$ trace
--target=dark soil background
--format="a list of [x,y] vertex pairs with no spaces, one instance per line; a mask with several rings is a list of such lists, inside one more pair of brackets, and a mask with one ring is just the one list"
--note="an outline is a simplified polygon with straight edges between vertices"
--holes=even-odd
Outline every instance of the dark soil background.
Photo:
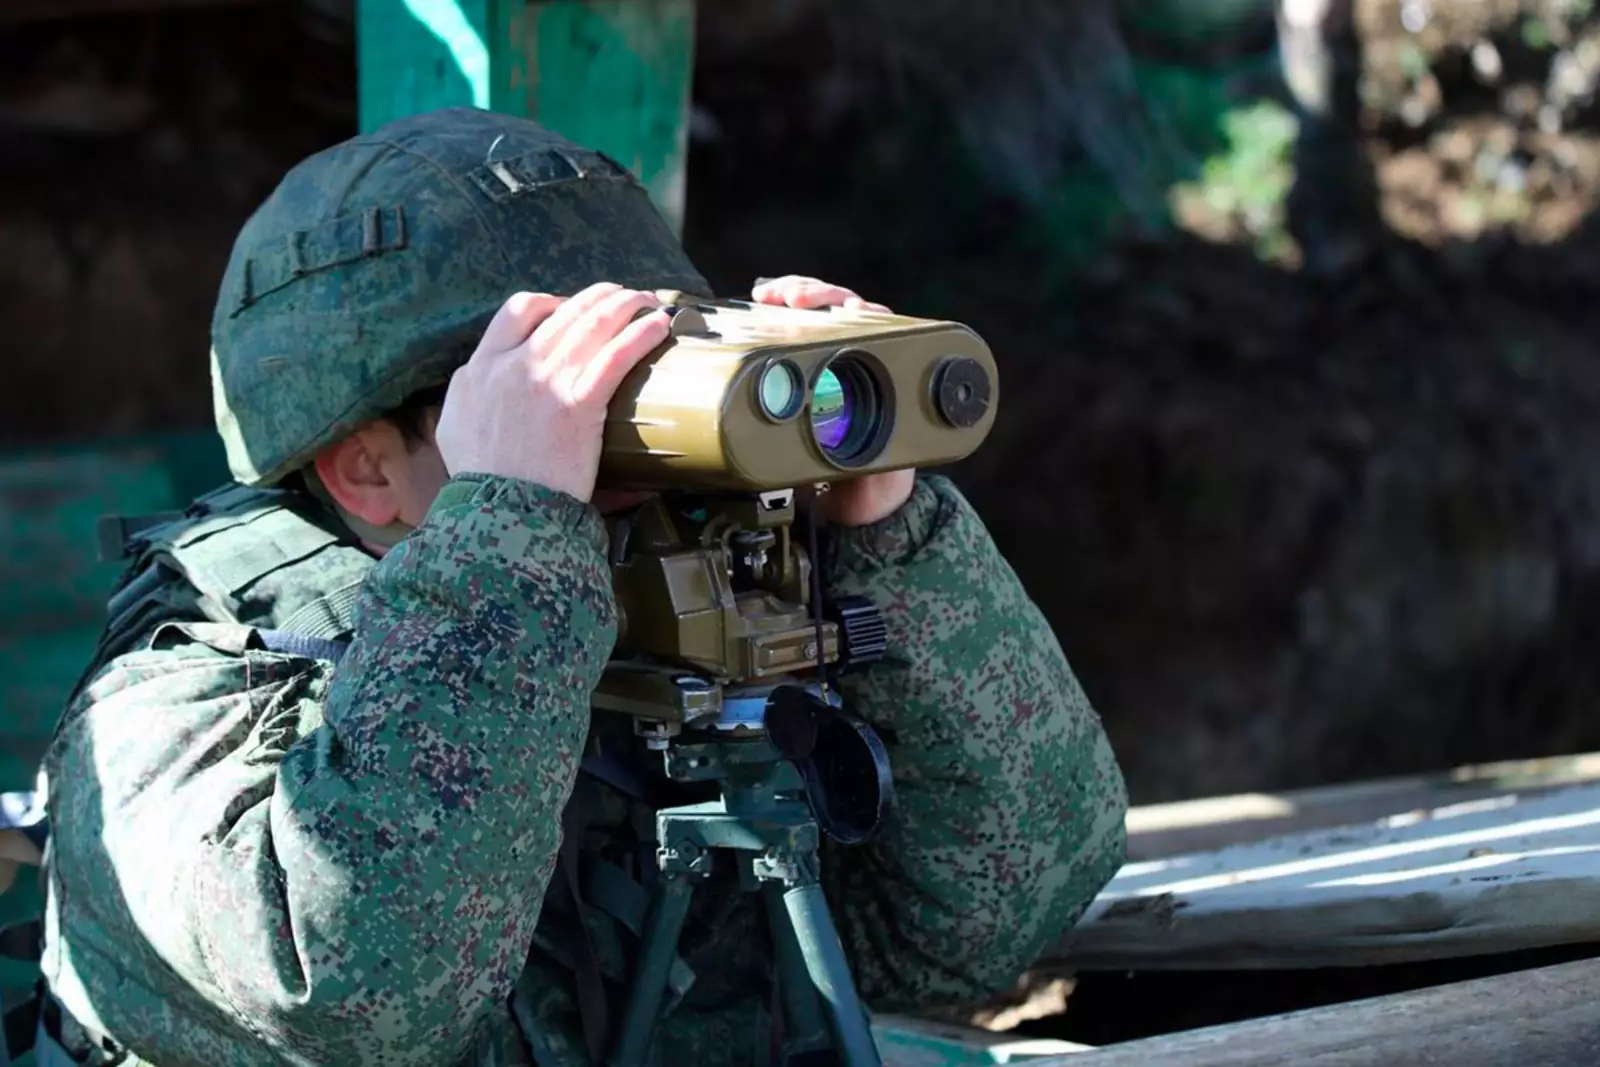
[[[1108,725],[1138,801],[1432,769],[1464,762],[1600,748],[1600,665],[1590,644],[1600,613],[1600,229],[1589,218],[1600,189],[1600,147],[1588,101],[1600,52],[1585,3],[1361,1],[1356,22],[1364,52],[1360,146],[1375,175],[1379,231],[1365,232],[1332,268],[1306,268],[1279,186],[1292,175],[1272,147],[1274,84],[1272,12],[1220,4],[1200,30],[1179,35],[1176,1],[1109,25],[1025,2],[1006,14],[875,0],[835,10],[820,2],[703,0],[686,244],[726,292],[764,274],[815,273],[909,312],[963,319],[986,336],[1003,362],[1003,413],[993,439],[956,473],[1051,621]],[[354,50],[338,3],[305,1],[52,20],[0,29],[0,446],[19,447],[207,424],[206,324],[234,231],[291,163],[355,130]]]

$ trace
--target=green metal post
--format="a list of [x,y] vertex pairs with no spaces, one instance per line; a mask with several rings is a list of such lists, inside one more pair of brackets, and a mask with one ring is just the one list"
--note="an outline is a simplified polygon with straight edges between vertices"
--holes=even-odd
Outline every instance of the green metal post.
[[671,967],[690,906],[693,887],[690,875],[680,871],[664,871],[653,898],[641,937],[642,950],[637,962],[619,1033],[607,1059],[607,1067],[641,1067],[648,1057]]
[[630,168],[641,178],[666,216],[681,229],[684,206],[689,108],[693,66],[695,0],[358,0],[358,74],[361,127],[366,131],[405,115],[447,106],[472,106],[533,118],[567,137],[608,154]]
[[855,989],[853,978],[821,887],[808,877],[804,882],[786,888],[782,898],[813,985],[828,1012],[841,1062],[849,1067],[881,1067],[882,1062],[872,1034],[868,1017]]
[[762,890],[774,944],[779,986],[786,1024],[785,1039],[786,1051],[805,1052],[827,1049],[829,1045],[829,1032],[822,1013],[822,1007],[808,969],[803,950],[789,916],[782,883],[768,882]]

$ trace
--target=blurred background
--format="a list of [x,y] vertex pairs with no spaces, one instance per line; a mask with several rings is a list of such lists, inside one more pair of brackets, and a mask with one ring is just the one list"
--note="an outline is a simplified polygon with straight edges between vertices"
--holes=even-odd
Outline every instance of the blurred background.
[[[954,472],[1049,619],[1106,722],[1139,803],[1600,748],[1600,658],[1592,654],[1600,603],[1600,236],[1590,213],[1600,195],[1600,21],[1589,0],[765,0],[632,0],[635,8],[671,6],[681,40],[641,42],[689,80],[691,105],[658,108],[668,142],[688,131],[681,210],[686,245],[722,292],[738,295],[759,275],[814,273],[906,312],[964,320],[990,340],[1002,364],[1002,417],[988,446]],[[0,742],[4,788],[20,787],[92,642],[115,568],[94,562],[94,518],[177,506],[227,476],[209,420],[208,326],[216,285],[238,227],[293,162],[356,132],[380,66],[363,60],[355,0],[11,0],[0,13]],[[395,0],[388,19],[429,6]]]

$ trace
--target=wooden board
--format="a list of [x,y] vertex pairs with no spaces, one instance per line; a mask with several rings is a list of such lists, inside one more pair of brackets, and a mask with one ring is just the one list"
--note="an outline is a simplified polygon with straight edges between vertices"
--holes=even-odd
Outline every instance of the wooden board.
[[927,1021],[901,1015],[881,1015],[873,1017],[872,1030],[884,1067],[988,1067],[992,1065],[1027,1062],[1032,1063],[1040,1059],[1086,1051],[1088,1047],[1058,1040],[1033,1039],[1009,1033],[999,1033]]
[[1032,1061],[1033,1067],[1406,1067],[1423,1064],[1446,1064],[1450,1067],[1503,1067],[1526,1064],[1541,1067],[1587,1067],[1600,1062],[1600,1011],[1594,1000],[1600,985],[1600,961],[1589,960],[1150,1039]]
[[359,114],[362,131],[369,131],[401,117],[445,107],[471,106],[519,115],[526,114],[523,93],[524,69],[515,18],[522,5],[506,0],[359,0],[356,11]]
[[1485,954],[1600,940],[1600,786],[1592,783],[1522,796],[1511,793],[1428,811],[1402,814],[1369,824],[1286,835],[1222,849],[1126,864],[1062,945],[1062,955],[1080,970],[1352,966]]
[[681,228],[685,194],[690,96],[693,70],[695,1],[685,0],[359,0],[357,23],[360,124],[367,131],[403,116],[443,107],[473,106],[534,119],[579,143],[606,153],[636,173],[672,224]]
[[523,33],[527,90],[527,114],[569,138],[611,156],[639,176],[659,208],[680,231],[685,206],[689,117],[694,54],[695,0],[544,0],[527,5]]
[[1515,792],[1524,796],[1562,786],[1600,782],[1600,752],[1458,767],[1441,773],[1372,780],[1298,791],[1241,794],[1132,808],[1127,819],[1129,861],[1139,861],[1219,848],[1287,833],[1367,822],[1395,814],[1433,809]]

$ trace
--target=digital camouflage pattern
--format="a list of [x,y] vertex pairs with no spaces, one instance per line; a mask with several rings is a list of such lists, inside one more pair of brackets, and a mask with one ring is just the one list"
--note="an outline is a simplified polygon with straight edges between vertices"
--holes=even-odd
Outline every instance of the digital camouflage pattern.
[[244,484],[270,484],[304,465],[318,449],[396,406],[412,392],[444,381],[469,356],[496,310],[518,290],[569,296],[601,280],[643,290],[673,289],[710,295],[708,287],[635,177],[618,163],[529,121],[469,108],[454,108],[410,116],[317,153],[293,168],[242,228],[224,275],[212,323],[212,400],[232,472]]
[[[63,716],[45,762],[53,835],[43,972],[78,1028],[99,1029],[159,1067],[355,1064],[504,1067],[585,1063],[569,950],[577,929],[589,929],[606,975],[626,979],[630,936],[591,907],[579,913],[551,879],[567,806],[584,817],[583,854],[623,867],[639,855],[638,805],[577,772],[583,753],[619,721],[590,717],[589,700],[618,634],[602,518],[576,499],[514,479],[467,475],[451,479],[418,529],[376,561],[307,493],[228,488],[176,525],[158,528],[114,599],[106,638]],[[834,593],[870,596],[889,626],[890,656],[840,685],[855,710],[879,728],[894,765],[899,800],[880,838],[862,848],[824,851],[824,884],[864,998],[881,1011],[926,1008],[999,990],[1063,934],[1122,862],[1125,789],[1105,737],[1048,628],[966,502],[946,479],[924,476],[901,512],[869,528],[838,531],[822,570]],[[315,156],[295,169],[243,230],[223,282],[212,335],[218,425],[241,483],[269,483],[302,466],[317,448],[453,372],[505,298],[519,289],[571,293],[596,282],[708,292],[641,188],[620,166],[523,120],[460,109],[408,118]],[[680,950],[696,981],[662,1027],[663,1062],[710,1066],[761,1063],[770,1038],[771,962],[758,898],[738,892],[727,864],[696,896]],[[352,635],[341,663],[263,650],[256,632],[311,620],[310,633]]]
[[[134,648],[98,665],[67,711],[46,762],[55,832],[45,973],[69,1011],[162,1067],[271,1064],[514,1065],[586,1062],[569,973],[552,950],[574,921],[550,887],[561,821],[590,728],[588,701],[617,633],[602,521],[592,509],[560,494],[507,478],[455,477],[416,532],[365,571],[351,651],[340,665],[250,649],[248,627],[194,617],[141,635]],[[838,531],[824,569],[833,592],[866,595],[882,608],[891,639],[888,658],[841,684],[854,709],[880,729],[894,767],[898,802],[880,838],[863,847],[825,851],[824,883],[864,999],[879,1011],[927,1008],[1000,990],[1064,934],[1123,860],[1124,785],[1103,733],[1048,627],[968,504],[946,479],[923,475],[904,509],[872,527]],[[698,981],[662,1028],[663,1062],[710,1067],[761,1062],[771,966],[757,900],[721,880],[699,891],[681,949]],[[629,846],[625,801],[584,778],[590,849]],[[255,601],[255,625],[278,625],[272,604]],[[227,533],[249,547],[257,519]],[[616,974],[616,944],[601,940],[602,957]]]

